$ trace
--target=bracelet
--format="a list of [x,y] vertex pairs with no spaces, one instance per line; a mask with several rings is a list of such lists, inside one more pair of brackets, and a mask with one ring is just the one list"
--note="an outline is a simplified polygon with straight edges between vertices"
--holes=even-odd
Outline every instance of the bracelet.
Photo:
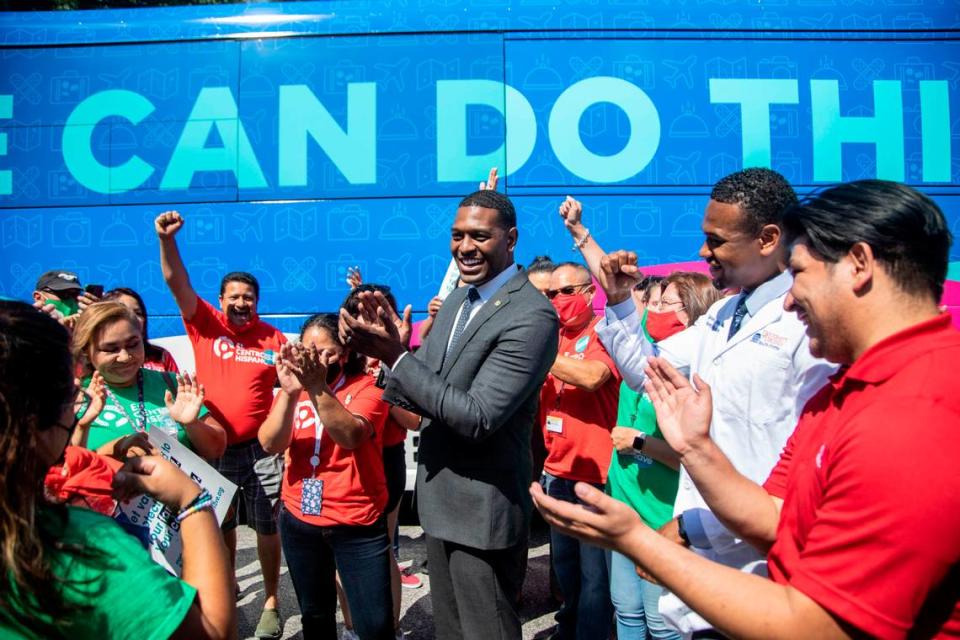
[[576,251],[578,250],[582,250],[591,236],[589,229],[585,228],[585,233],[582,239],[579,240],[575,240],[572,250]]
[[175,520],[179,523],[191,515],[206,509],[212,510],[212,497],[206,489],[202,489],[200,493],[195,499],[180,511]]

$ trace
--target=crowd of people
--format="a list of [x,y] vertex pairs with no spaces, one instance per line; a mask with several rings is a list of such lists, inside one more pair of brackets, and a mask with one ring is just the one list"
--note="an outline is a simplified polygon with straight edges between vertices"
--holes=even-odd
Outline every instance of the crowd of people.
[[[950,374],[960,358],[960,336],[940,304],[952,237],[936,203],[906,185],[872,179],[828,187],[800,201],[788,181],[771,169],[751,168],[726,176],[714,185],[704,211],[701,256],[709,271],[646,276],[634,250],[606,251],[588,231],[582,204],[570,196],[557,209],[581,261],[535,260],[524,270],[513,257],[522,235],[511,200],[497,189],[497,170],[459,203],[451,225],[450,250],[460,276],[451,292],[428,301],[428,318],[415,326],[388,287],[367,282],[353,269],[341,308],[309,316],[295,341],[259,317],[260,284],[247,272],[225,274],[216,306],[195,293],[176,241],[189,216],[163,211],[155,220],[163,273],[194,351],[196,372],[181,371],[169,353],[149,342],[145,301],[132,288],[84,289],[75,273],[54,269],[39,277],[32,302],[0,301],[0,461],[1,635],[26,638],[225,637],[236,636],[236,531],[239,502],[255,535],[266,600],[255,635],[278,639],[284,629],[278,599],[282,556],[292,578],[305,638],[337,638],[337,603],[345,619],[343,638],[400,638],[400,587],[417,579],[397,566],[397,516],[405,481],[404,444],[408,430],[420,433],[415,501],[427,548],[435,637],[443,639],[521,638],[519,609],[534,505],[550,525],[550,566],[560,604],[552,637],[561,640],[720,638],[960,638],[960,475],[952,470],[960,452],[960,386]],[[183,543],[182,573],[171,576],[115,516],[118,503],[144,494],[167,506]],[[157,431],[178,440],[239,489],[222,523],[207,490],[160,454]],[[97,487],[68,481],[81,470],[97,477]],[[606,298],[603,314],[593,312],[600,291]]]

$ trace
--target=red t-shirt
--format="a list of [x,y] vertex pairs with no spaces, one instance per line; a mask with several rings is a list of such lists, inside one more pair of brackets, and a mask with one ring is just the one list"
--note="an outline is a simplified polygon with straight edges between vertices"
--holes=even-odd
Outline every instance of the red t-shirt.
[[232,326],[224,314],[198,296],[195,315],[189,321],[184,318],[184,324],[194,350],[197,377],[206,389],[205,403],[211,414],[226,430],[229,445],[255,439],[258,430],[268,414],[273,400],[272,390],[277,380],[274,356],[287,339],[277,328],[257,319],[238,329]]
[[388,415],[384,429],[383,440],[383,447],[388,447],[397,445],[406,441],[407,430],[398,423],[393,417]]
[[[302,392],[298,399],[294,419],[293,438],[285,456],[286,463],[282,488],[282,498],[285,508],[295,517],[307,523],[319,526],[348,525],[371,525],[380,517],[387,503],[387,489],[383,466],[381,441],[389,406],[382,398],[382,391],[375,386],[375,379],[367,374],[360,374],[346,380],[335,392],[337,399],[352,413],[366,419],[374,428],[375,434],[353,450],[341,448],[323,431],[314,406],[306,392]],[[320,515],[304,515],[301,511],[302,479],[313,477],[323,481]],[[314,455],[318,423],[321,429],[320,448],[318,455],[320,462],[315,470],[309,460]]]
[[554,476],[566,479],[601,484],[605,483],[611,455],[610,432],[616,421],[621,376],[594,330],[599,318],[595,318],[579,332],[560,332],[558,353],[582,360],[598,361],[607,365],[613,375],[597,390],[592,392],[580,389],[549,374],[541,393],[541,425],[548,454],[543,469]]
[[795,431],[764,487],[771,494],[784,499],[775,543],[769,554],[769,574],[774,581],[792,585],[843,621],[877,638],[932,637],[960,637],[960,605],[958,601],[960,546],[960,383],[955,372],[960,359],[960,334],[951,327],[950,315],[944,314],[888,338],[869,349],[848,370],[839,372],[806,406]]
[[163,348],[157,347],[160,351],[160,357],[154,357],[146,356],[144,361],[143,368],[163,372],[178,374],[179,368],[176,362],[170,353]]

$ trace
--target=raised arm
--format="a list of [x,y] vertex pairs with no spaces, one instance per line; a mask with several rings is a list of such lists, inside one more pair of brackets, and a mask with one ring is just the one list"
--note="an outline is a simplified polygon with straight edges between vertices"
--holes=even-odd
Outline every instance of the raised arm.
[[572,239],[575,247],[579,250],[594,278],[600,281],[601,261],[605,253],[587,228],[582,222],[582,203],[568,195],[559,208],[559,212],[564,224]]
[[164,279],[173,295],[183,318],[188,321],[192,319],[196,311],[197,303],[197,295],[191,283],[186,269],[181,258],[175,236],[185,223],[183,218],[177,211],[168,211],[160,214],[155,221],[155,230],[159,238],[161,266]]

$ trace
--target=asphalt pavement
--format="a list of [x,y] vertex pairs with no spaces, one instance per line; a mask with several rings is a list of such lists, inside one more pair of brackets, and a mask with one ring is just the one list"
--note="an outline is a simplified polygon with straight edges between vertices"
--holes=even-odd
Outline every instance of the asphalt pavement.
[[[546,638],[554,628],[554,616],[557,606],[549,596],[549,573],[548,528],[540,521],[536,521],[532,532],[527,573],[524,584],[520,611],[523,622],[523,639],[529,640]],[[256,553],[255,535],[249,527],[241,526],[238,530],[237,573],[241,594],[238,604],[239,638],[252,638],[263,606],[263,586]],[[405,640],[432,640],[433,634],[429,573],[419,573],[424,585],[418,589],[402,589],[401,624]],[[284,561],[281,573],[280,598],[281,614],[284,620],[284,639],[302,639],[299,610],[291,581]],[[409,522],[409,514],[400,522],[400,561],[411,560],[414,572],[422,568],[426,558],[423,531],[415,522]],[[338,632],[342,630],[342,618],[338,609]]]

